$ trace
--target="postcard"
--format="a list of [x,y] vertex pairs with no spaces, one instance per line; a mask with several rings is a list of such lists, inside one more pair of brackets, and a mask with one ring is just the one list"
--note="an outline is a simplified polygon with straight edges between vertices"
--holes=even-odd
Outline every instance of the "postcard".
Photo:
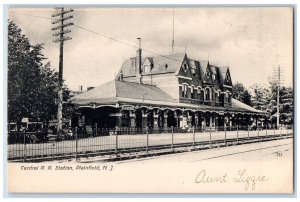
[[294,8],[290,6],[242,6],[238,7],[214,6],[199,6],[173,7],[31,7],[9,6],[7,24],[7,110],[6,133],[8,188],[9,193],[189,193],[294,194],[294,189],[294,43]]

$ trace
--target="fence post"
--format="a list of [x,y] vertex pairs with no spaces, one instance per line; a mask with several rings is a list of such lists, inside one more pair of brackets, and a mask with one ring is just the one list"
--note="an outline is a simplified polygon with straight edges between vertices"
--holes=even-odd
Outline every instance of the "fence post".
[[95,132],[96,138],[98,136],[98,132],[97,123],[95,123],[95,127],[96,133]]
[[173,152],[174,150],[174,127],[172,126],[171,128],[172,132],[171,141],[171,146]]
[[211,136],[211,130],[210,133],[210,141],[209,139],[210,149],[211,147],[211,139],[212,141]]
[[225,125],[224,129],[225,133],[225,146],[227,146],[227,136],[226,131],[227,129]]
[[249,140],[249,124],[247,130],[248,128],[248,142]]
[[257,129],[258,133],[257,137],[257,141],[259,141],[259,126]]
[[275,141],[275,124],[273,127],[273,138]]
[[237,124],[237,144],[239,144],[239,133],[238,135],[239,131],[239,126]]
[[26,129],[24,129],[23,142],[24,140],[23,144],[24,148],[23,151],[23,162],[26,162]]
[[146,148],[147,154],[149,149],[149,147],[148,149],[149,145],[149,132],[147,128],[146,133]]
[[75,142],[76,140],[75,145],[75,159],[77,163],[78,160],[78,129],[79,128],[75,127]]
[[193,127],[193,146],[195,150],[195,127]]
[[280,139],[282,139],[282,128],[279,128],[280,134]]
[[266,139],[267,137],[267,132],[268,128],[267,127],[267,123],[266,126]]
[[114,130],[113,128],[115,135],[115,151],[117,154],[118,150],[118,132],[116,127]]

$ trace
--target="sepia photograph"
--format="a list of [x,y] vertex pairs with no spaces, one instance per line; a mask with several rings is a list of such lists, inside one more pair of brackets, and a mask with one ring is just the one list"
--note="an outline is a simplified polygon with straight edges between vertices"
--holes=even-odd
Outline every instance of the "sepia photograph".
[[205,194],[211,193],[228,194],[294,194],[294,22],[295,8],[291,6],[167,6],[163,7],[82,6],[37,7],[8,6],[6,19],[7,39],[7,109],[5,143],[7,153],[8,191],[12,193],[182,193]]

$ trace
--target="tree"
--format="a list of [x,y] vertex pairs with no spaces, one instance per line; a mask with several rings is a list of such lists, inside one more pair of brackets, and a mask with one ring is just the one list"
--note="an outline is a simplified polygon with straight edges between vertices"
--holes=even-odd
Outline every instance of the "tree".
[[[32,45],[27,37],[22,34],[22,30],[13,22],[9,20],[8,31],[8,118],[9,122],[16,122],[20,123],[23,117],[28,117],[43,122],[49,122],[49,120],[56,118],[57,110],[57,106],[56,101],[58,93],[58,73],[52,70],[49,62],[44,65],[43,63],[46,59],[42,53],[43,48],[43,44]],[[69,93],[67,93],[64,100],[68,100]]]
[[251,106],[251,95],[247,89],[243,86],[244,85],[238,82],[236,82],[233,86],[233,92],[232,90],[233,96],[232,94],[233,98],[234,98],[246,104]]
[[251,90],[253,91],[251,102],[253,107],[259,110],[266,111],[268,110],[270,93],[268,89],[258,84],[255,84],[251,86]]
[[[279,122],[281,124],[292,124],[293,122],[293,109],[294,111],[293,102],[293,89],[290,87],[281,86],[279,92],[279,115],[280,113]],[[276,123],[277,116],[277,92],[278,88],[276,83],[274,82],[270,82],[270,92],[271,90],[269,105],[271,116],[270,118],[272,123]]]
[[40,53],[38,52],[42,49],[42,45],[32,46],[26,36],[21,34],[21,29],[16,26],[12,21],[9,21],[8,32],[8,119],[15,121],[20,122],[22,117],[26,117],[33,116],[36,111],[35,98],[37,97],[39,80],[39,69],[40,63],[42,59]]

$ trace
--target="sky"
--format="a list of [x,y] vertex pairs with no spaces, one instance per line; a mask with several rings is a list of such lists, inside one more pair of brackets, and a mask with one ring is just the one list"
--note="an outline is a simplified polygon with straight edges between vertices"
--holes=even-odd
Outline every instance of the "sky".
[[[81,84],[85,88],[91,85],[95,87],[114,79],[121,66],[122,62],[136,54],[136,48],[115,41],[102,36],[104,35],[138,47],[137,37],[142,38],[142,49],[149,50],[158,54],[166,55],[170,53],[173,30],[173,9],[174,11],[174,25],[175,39],[174,53],[186,52],[189,58],[200,60],[208,60],[213,64],[223,66],[229,66],[233,82],[239,82],[248,87],[256,83],[267,85],[269,80],[272,76],[274,67],[280,66],[284,76],[284,85],[293,86],[293,17],[292,8],[268,7],[255,8],[245,7],[226,8],[206,7],[172,8],[86,8],[74,7],[74,24],[97,33],[96,34],[74,26],[70,27],[72,40],[66,41],[64,47],[64,69],[63,76],[68,87],[73,90],[77,90]],[[9,8],[9,18],[17,24],[33,44],[45,43],[43,53],[54,69],[58,70],[59,44],[51,42],[54,40],[51,21],[51,14],[55,12],[53,8]],[[143,56],[155,56],[151,53],[143,51]]]

